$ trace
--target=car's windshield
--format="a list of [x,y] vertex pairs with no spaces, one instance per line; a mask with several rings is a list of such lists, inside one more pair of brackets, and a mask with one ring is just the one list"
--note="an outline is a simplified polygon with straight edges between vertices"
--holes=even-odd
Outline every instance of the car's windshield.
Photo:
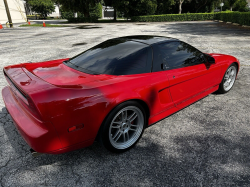
[[76,56],[69,60],[69,62],[79,69],[78,70],[88,73],[100,74],[121,75],[126,75],[144,73],[148,72],[147,58],[148,60],[148,49],[149,51],[148,45],[141,43],[132,41],[120,40],[109,40],[102,43]]

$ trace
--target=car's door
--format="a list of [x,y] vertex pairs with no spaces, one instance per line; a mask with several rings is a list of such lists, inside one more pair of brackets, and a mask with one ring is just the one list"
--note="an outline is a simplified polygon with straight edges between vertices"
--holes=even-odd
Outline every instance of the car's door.
[[[219,67],[216,66],[216,64],[208,64],[205,57],[203,53],[186,43],[178,41],[168,42],[160,44],[154,46],[154,52],[157,63],[161,63],[160,68],[166,71],[166,75],[169,80],[169,88],[173,101],[178,108],[182,108],[190,104],[199,98],[215,86],[219,84],[219,76],[221,72]],[[157,69],[153,68],[157,71]]]

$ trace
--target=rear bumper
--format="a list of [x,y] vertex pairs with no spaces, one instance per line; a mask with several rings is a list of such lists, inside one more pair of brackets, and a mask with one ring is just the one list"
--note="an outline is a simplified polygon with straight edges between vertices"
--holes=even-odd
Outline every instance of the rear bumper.
[[53,126],[50,122],[42,122],[38,120],[31,115],[27,112],[24,109],[18,101],[13,95],[8,85],[2,91],[2,96],[5,103],[5,105],[9,113],[13,119],[13,121],[17,129],[23,138],[31,148],[40,153],[52,153],[56,154],[56,150],[60,150],[62,147],[61,143],[59,139],[56,131]]

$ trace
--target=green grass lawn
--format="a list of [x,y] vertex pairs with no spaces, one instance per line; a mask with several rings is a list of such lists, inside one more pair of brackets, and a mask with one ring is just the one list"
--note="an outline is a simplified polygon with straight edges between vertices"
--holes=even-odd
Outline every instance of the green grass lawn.
[[[43,27],[43,24],[30,24],[32,25],[26,24],[22,24],[24,25],[20,25],[20,27]],[[69,27],[66,25],[52,24],[46,24],[46,27]]]

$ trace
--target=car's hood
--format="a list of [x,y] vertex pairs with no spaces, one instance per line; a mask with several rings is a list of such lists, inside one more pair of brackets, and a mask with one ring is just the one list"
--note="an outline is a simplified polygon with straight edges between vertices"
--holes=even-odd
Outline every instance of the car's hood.
[[106,74],[98,75],[93,75],[84,73],[73,69],[67,66],[62,63],[64,61],[68,59],[60,59],[62,60],[47,61],[49,62],[34,63],[24,64],[24,67],[29,71],[38,77],[49,83],[57,86],[73,88],[81,88],[84,84],[84,87],[93,86],[93,84],[97,84],[101,82],[109,80],[114,78],[118,76],[104,75]]

